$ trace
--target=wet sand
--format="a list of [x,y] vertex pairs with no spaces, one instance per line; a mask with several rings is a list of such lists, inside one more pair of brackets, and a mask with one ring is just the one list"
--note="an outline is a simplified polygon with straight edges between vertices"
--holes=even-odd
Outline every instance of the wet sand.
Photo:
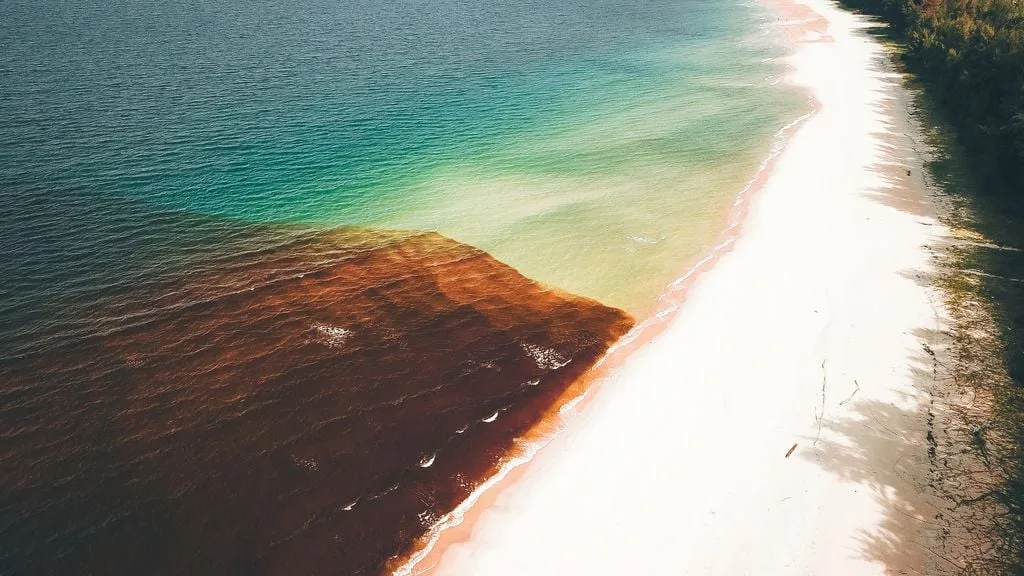
[[900,77],[887,65],[885,49],[865,32],[866,21],[823,0],[772,2],[793,45],[791,82],[806,87],[819,108],[795,133],[756,193],[739,237],[707,273],[696,276],[667,326],[652,337],[632,341],[627,362],[604,366],[602,381],[578,415],[531,459],[464,510],[465,519],[399,572],[419,574],[570,574],[675,573],[698,574],[859,574],[928,573],[942,560],[930,554],[939,507],[928,489],[936,340],[947,323],[941,299],[929,281],[934,269],[930,248],[947,237],[924,193],[923,161],[915,150]]

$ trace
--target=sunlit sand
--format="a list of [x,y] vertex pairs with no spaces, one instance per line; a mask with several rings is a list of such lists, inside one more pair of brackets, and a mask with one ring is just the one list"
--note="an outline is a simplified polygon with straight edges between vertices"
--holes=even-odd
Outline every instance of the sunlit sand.
[[865,21],[823,0],[800,3],[782,0],[775,6],[793,44],[791,81],[808,89],[819,109],[796,131],[755,197],[736,245],[694,283],[670,325],[606,376],[564,431],[466,512],[462,525],[446,534],[406,573],[512,575],[535,574],[876,574],[928,572],[928,498],[922,493],[927,463],[928,335],[943,328],[942,302],[923,279],[932,269],[928,247],[945,234],[922,195],[922,162],[909,148],[901,79],[884,65],[882,46],[864,32]]

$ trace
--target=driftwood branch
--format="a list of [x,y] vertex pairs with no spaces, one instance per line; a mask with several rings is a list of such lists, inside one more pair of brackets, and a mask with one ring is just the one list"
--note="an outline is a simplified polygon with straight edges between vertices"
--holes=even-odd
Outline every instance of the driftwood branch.
[[851,401],[854,396],[859,390],[859,384],[856,379],[854,382],[856,388],[855,389],[848,398],[844,400],[839,403],[840,406],[844,405],[850,401]]

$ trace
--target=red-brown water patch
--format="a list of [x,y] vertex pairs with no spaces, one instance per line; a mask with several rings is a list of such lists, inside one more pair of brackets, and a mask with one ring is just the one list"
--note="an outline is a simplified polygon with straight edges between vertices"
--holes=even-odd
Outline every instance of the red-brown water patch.
[[1,573],[310,573],[373,574],[492,473],[509,447],[633,323],[626,313],[534,283],[483,252],[434,234],[404,234],[346,230],[309,234],[223,260],[216,270],[164,287],[121,308],[94,312],[103,331],[5,362],[0,371],[4,403],[0,416],[4,441],[0,449]]

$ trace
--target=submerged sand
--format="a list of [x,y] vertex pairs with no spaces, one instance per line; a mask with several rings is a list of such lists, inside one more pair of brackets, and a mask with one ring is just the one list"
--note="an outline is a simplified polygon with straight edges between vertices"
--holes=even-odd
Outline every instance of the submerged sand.
[[685,304],[668,326],[605,379],[582,412],[510,480],[500,483],[422,561],[403,572],[442,574],[858,574],[930,573],[943,560],[930,553],[939,503],[928,492],[936,340],[946,327],[941,301],[928,280],[934,269],[930,247],[947,235],[928,204],[900,77],[888,68],[885,49],[865,32],[866,22],[825,0],[779,1],[776,7],[794,47],[791,81],[807,88],[820,108],[791,139],[755,198],[742,233],[730,251],[690,287]]

